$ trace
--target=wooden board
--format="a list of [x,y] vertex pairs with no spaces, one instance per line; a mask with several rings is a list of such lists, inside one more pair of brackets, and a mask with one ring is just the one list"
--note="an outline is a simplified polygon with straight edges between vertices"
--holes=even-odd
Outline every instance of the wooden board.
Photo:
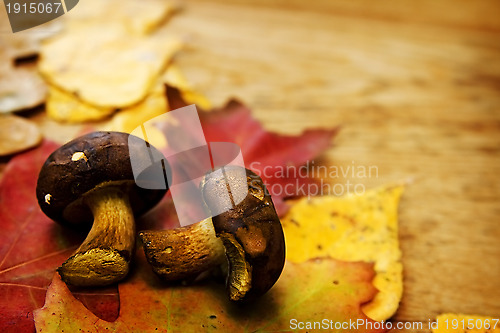
[[500,179],[500,3],[496,1],[397,1],[364,1],[352,3],[345,1],[236,1],[190,1],[169,26],[169,31],[184,34],[191,46],[176,59],[195,86],[218,104],[235,95],[254,108],[256,115],[269,130],[295,134],[306,128],[343,125],[332,149],[327,152],[324,162],[345,168],[349,166],[376,167],[379,175],[365,178],[348,175],[333,180],[346,188],[346,180],[369,188],[386,183],[411,180],[400,206],[400,235],[404,267],[404,296],[395,320],[427,322],[443,311],[500,316]]
[[[378,172],[367,177],[349,174],[332,180],[347,190],[346,181],[369,188],[392,182],[409,181],[400,209],[400,236],[405,274],[403,299],[395,320],[426,322],[442,312],[474,313],[498,317],[500,313],[500,224],[500,18],[500,3],[494,0],[488,1],[387,1],[263,1],[207,1],[195,0],[186,3],[183,11],[173,18],[166,30],[186,37],[189,47],[175,59],[196,89],[206,94],[216,105],[224,103],[229,97],[238,97],[255,110],[255,116],[270,130],[286,133],[298,133],[306,128],[342,126],[334,147],[325,154],[322,162],[346,169],[350,167],[373,167]],[[35,113],[31,116],[40,124],[46,136],[62,142],[68,134],[79,132],[81,126],[64,127],[46,119],[43,114]],[[0,172],[8,159],[0,160]]]

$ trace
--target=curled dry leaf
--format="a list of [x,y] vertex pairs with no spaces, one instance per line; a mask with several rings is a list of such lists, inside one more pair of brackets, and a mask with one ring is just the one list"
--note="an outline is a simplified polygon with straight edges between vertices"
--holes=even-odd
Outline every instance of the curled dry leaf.
[[51,36],[60,30],[60,24],[55,24],[57,22],[51,23],[52,28],[48,27],[42,30],[35,27],[34,30],[23,32],[0,34],[0,47],[7,49],[12,60],[33,60],[38,56],[40,49],[42,40],[43,40]]
[[[162,76],[156,83],[143,101],[130,107],[125,108],[114,114],[110,120],[98,125],[99,130],[104,130],[119,131],[129,133],[147,121],[163,114],[169,109],[168,103],[165,94],[165,88],[164,84],[167,83],[180,89],[183,96],[187,96],[189,101],[198,105],[206,106],[210,105],[207,99],[192,90],[189,84],[177,65],[171,64]],[[155,146],[160,147],[166,147],[166,142],[164,137],[155,127],[149,126],[147,129],[149,142]]]
[[169,1],[147,0],[142,2],[110,0],[105,2],[94,0],[79,3],[78,10],[63,19],[66,27],[65,32],[45,43],[42,49],[40,68],[42,73],[51,84],[47,107],[49,117],[61,122],[73,123],[102,120],[112,115],[115,111],[124,109],[127,115],[117,118],[112,124],[104,124],[101,128],[122,131],[131,127],[131,123],[139,124],[165,110],[163,97],[159,100],[157,90],[161,73],[173,55],[182,45],[179,40],[164,34],[152,34],[176,8],[175,3]]
[[[203,110],[210,110],[212,107],[210,101],[202,94],[196,91],[192,86],[188,79],[184,75],[181,69],[175,64],[171,64],[165,72],[163,73],[162,78],[163,83],[179,90],[183,100],[188,104],[196,104],[197,107]],[[169,108],[172,110],[174,108]]]
[[364,312],[371,318],[377,320],[385,320],[391,317],[397,310],[402,294],[402,274],[401,253],[398,243],[398,234],[397,211],[399,200],[403,191],[403,186],[386,186],[371,190],[359,195],[348,195],[344,197],[328,196],[301,199],[293,205],[290,211],[282,221],[287,245],[287,259],[293,262],[302,262],[316,257],[329,256],[340,260],[374,262],[377,275],[373,282],[379,292],[371,302],[363,306]]
[[11,61],[26,59],[32,59],[39,55],[40,45],[43,40],[48,38],[61,30],[62,26],[62,22],[58,20],[54,20],[46,23],[41,26],[34,27],[26,31],[21,31],[16,33],[12,33],[5,6],[0,6],[0,49],[5,52],[7,52]]
[[177,8],[177,4],[173,1],[155,0],[144,0],[140,2],[134,1],[112,0],[108,0],[104,2],[99,0],[87,0],[79,3],[77,11],[72,12],[65,22],[68,29],[72,29],[84,26],[100,25],[104,30],[113,25],[121,27],[129,34],[144,35],[151,33],[163,23]]
[[94,106],[108,108],[120,108],[130,106],[143,100],[171,58],[180,48],[182,44],[178,39],[169,36],[159,35],[145,37],[129,36],[124,29],[112,25],[104,29],[100,26],[84,26],[69,30],[53,38],[42,46],[39,68],[41,72],[50,83],[55,85],[78,97],[82,100]]
[[[200,94],[193,91],[188,82],[180,70],[175,64],[171,64],[154,86],[143,101],[130,107],[125,108],[114,114],[110,120],[98,125],[99,130],[106,130],[130,133],[135,129],[147,121],[165,113],[169,108],[165,94],[165,88],[164,83],[167,83],[180,89],[181,93],[190,103],[194,103],[202,107],[210,107],[210,102]],[[166,146],[166,142],[162,134],[158,132],[156,128],[151,126],[147,128],[149,142],[157,147],[162,147]]]
[[[150,106],[157,102],[155,87],[162,71],[173,55],[181,46],[181,42],[164,34],[150,35],[154,30],[166,20],[176,7],[174,3],[169,1],[149,0],[141,2],[111,0],[106,2],[91,0],[79,3],[78,9],[64,20],[66,27],[65,32],[44,43],[41,53],[40,71],[51,84],[47,104],[48,116],[58,121],[72,123],[101,120],[108,117],[118,109],[131,108],[128,113],[137,113],[137,118],[154,117],[158,110],[157,106],[152,113]],[[125,115],[125,120],[118,119],[108,127],[122,131],[130,117]],[[146,114],[138,114],[146,110]]]
[[[159,80],[150,91],[144,100],[132,106],[123,109],[113,115],[112,119],[97,126],[101,130],[117,131],[131,133],[136,128],[146,121],[162,114],[167,110],[167,102],[164,93],[164,87]],[[155,145],[155,142],[149,142],[154,145]]]
[[47,87],[44,82],[38,74],[34,66],[15,67],[11,65],[0,66],[0,113],[16,111],[35,107],[42,104],[45,100]]
[[41,142],[42,138],[41,134],[37,126],[32,122],[20,117],[12,115],[2,115],[0,118],[0,156],[8,155],[22,151],[35,146]]
[[[98,124],[97,129],[102,130],[117,131],[130,133],[136,128],[145,122],[164,113],[168,110],[167,100],[165,94],[164,81],[172,85],[181,89],[183,95],[191,102],[206,107],[210,105],[208,101],[201,95],[193,91],[190,87],[186,79],[178,68],[174,65],[170,65],[164,74],[154,85],[149,91],[143,100],[131,106],[120,109],[118,113],[116,108],[98,107],[83,101],[77,96],[60,89],[53,85],[49,85],[49,92],[47,98],[46,107],[47,115],[56,121],[68,123],[78,123],[90,121],[98,121],[111,116],[110,119]],[[154,145],[161,146],[161,142],[150,142]]]
[[51,35],[57,28],[52,24],[43,28],[35,28],[29,32],[21,32],[13,34],[9,25],[9,21],[4,7],[0,5],[0,113],[7,113],[32,108],[42,104],[45,101],[47,89],[45,83],[39,75],[35,65],[31,63],[18,67],[14,66],[16,60],[33,60],[38,54],[41,40]]
[[100,107],[94,106],[81,100],[75,95],[60,89],[53,85],[49,85],[49,87],[46,104],[46,111],[48,116],[53,119],[60,122],[75,123],[99,120],[112,114],[116,109],[109,107]]

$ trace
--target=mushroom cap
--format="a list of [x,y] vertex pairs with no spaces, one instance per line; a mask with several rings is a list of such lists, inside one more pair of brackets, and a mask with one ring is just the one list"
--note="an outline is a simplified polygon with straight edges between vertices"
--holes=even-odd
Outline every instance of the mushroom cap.
[[[129,141],[130,134],[118,132],[93,132],[77,138],[65,144],[51,154],[45,162],[39,174],[36,192],[38,202],[43,212],[49,217],[57,222],[85,228],[92,224],[93,218],[91,211],[83,202],[84,195],[105,186],[121,186],[128,191],[131,206],[134,214],[138,216],[150,209],[161,200],[168,188],[168,183],[161,187],[156,184],[149,189],[137,186],[130,158],[130,151],[135,155],[133,159],[146,162],[151,160],[151,156],[162,156],[158,150],[141,139],[136,137]],[[145,174],[141,182],[143,186],[149,180],[154,181],[150,174],[159,171],[169,175],[166,162],[156,161],[149,168],[145,168],[138,178]]]
[[[244,250],[245,261],[251,266],[251,288],[241,300],[249,300],[264,294],[275,284],[281,274],[285,260],[285,244],[284,235],[280,221],[275,209],[270,195],[260,177],[250,170],[235,166],[225,166],[223,178],[216,172],[209,174],[203,179],[201,187],[204,200],[210,210],[219,210],[223,207],[227,207],[228,203],[223,191],[230,192],[231,201],[238,203],[233,207],[212,218],[213,225],[217,236],[222,238],[228,257],[236,248]],[[245,176],[247,191],[242,189],[242,169]],[[241,267],[231,267],[231,260],[229,260],[230,270],[229,274],[240,274],[233,271]],[[246,193],[245,198],[241,200],[242,193]]]

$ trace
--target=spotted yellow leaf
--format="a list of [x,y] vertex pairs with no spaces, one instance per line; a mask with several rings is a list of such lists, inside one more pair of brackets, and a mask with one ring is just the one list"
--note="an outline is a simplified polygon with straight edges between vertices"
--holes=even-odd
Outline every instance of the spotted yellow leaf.
[[398,242],[398,234],[397,211],[399,200],[403,191],[403,186],[386,186],[367,191],[358,195],[348,195],[343,197],[327,196],[301,199],[296,202],[283,220],[283,224],[287,246],[287,259],[293,262],[303,262],[311,258],[329,256],[340,260],[374,262],[376,274],[373,284],[380,291],[371,302],[364,305],[363,310],[369,317],[375,320],[385,320],[391,317],[397,309],[402,295],[402,274],[401,253]]

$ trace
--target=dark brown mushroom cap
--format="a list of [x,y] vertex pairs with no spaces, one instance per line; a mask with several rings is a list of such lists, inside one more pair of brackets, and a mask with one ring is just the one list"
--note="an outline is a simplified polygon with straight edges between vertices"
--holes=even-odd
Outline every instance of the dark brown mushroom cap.
[[[147,162],[151,160],[151,152],[155,157],[162,156],[159,151],[141,139],[122,132],[93,132],[70,141],[52,153],[47,159],[41,169],[38,180],[36,191],[38,202],[43,212],[49,217],[57,222],[86,227],[92,223],[93,218],[89,208],[83,204],[82,196],[100,186],[106,186],[110,184],[122,185],[128,189],[130,202],[135,215],[138,216],[156,205],[166,192],[167,185],[161,186],[156,185],[156,189],[152,190],[137,186],[135,181],[130,158],[130,151],[133,151],[135,160]],[[163,171],[167,175],[169,170],[162,170],[166,162],[161,163],[157,160],[148,170]],[[148,168],[142,173],[147,175]],[[129,136],[135,139],[129,141]]]
[[[231,209],[212,218],[213,223],[217,236],[221,237],[226,248],[226,252],[234,250],[234,243],[226,241],[224,235],[232,235],[238,244],[237,247],[243,249],[245,254],[245,260],[250,264],[252,277],[251,288],[248,293],[244,296],[244,300],[252,299],[265,293],[275,284],[281,274],[285,260],[285,242],[282,227],[276,212],[270,195],[260,177],[250,170],[239,167],[230,166],[224,168],[224,176],[227,181],[222,180],[218,177],[206,176],[201,186],[204,200],[209,209],[220,210],[221,206],[225,206],[223,192],[230,188],[230,192],[237,191],[232,199],[240,197],[240,200],[232,200],[238,203]],[[241,176],[242,168],[246,174],[246,184],[248,191],[245,198],[241,201],[241,190],[242,183],[237,179]],[[229,267],[230,274],[234,267]]]

